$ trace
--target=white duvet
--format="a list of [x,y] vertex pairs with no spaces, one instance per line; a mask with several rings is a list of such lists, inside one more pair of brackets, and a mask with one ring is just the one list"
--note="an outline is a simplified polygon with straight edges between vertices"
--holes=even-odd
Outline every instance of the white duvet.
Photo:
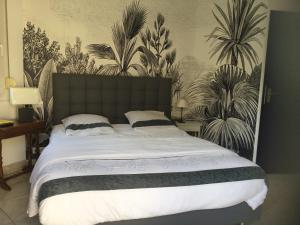
[[62,126],[56,126],[53,130],[49,144],[42,153],[34,169],[30,180],[31,188],[28,211],[30,217],[39,214],[40,222],[44,225],[91,225],[104,222],[145,218],[180,213],[194,210],[224,208],[245,202],[254,209],[263,203],[267,193],[266,183],[261,179],[191,186],[137,189],[119,190],[89,191],[63,194],[50,197],[44,200],[38,205],[37,201],[39,189],[43,183],[52,179],[75,176],[113,174],[161,173],[168,172],[198,171],[203,170],[251,166],[257,166],[252,162],[240,157],[234,153],[210,142],[186,135],[180,130],[167,133],[163,135],[149,135],[138,133],[126,125],[114,125],[117,134],[109,135],[82,137],[66,136]]

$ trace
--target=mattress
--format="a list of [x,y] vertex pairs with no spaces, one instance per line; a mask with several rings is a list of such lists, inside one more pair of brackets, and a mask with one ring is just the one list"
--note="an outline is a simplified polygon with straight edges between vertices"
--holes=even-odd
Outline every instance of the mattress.
[[[31,217],[39,214],[40,222],[45,225],[90,225],[105,222],[146,218],[174,214],[196,210],[226,208],[245,202],[254,210],[263,203],[267,193],[267,187],[262,176],[251,177],[248,171],[256,171],[260,168],[252,162],[239,156],[233,152],[207,141],[188,135],[179,129],[174,131],[145,133],[137,132],[127,124],[112,125],[117,130],[115,134],[107,135],[82,137],[66,136],[62,125],[55,126],[51,135],[50,142],[43,152],[38,160],[30,178],[31,186],[28,213]],[[199,176],[206,177],[205,182]],[[186,179],[193,176],[197,179]],[[244,179],[236,179],[242,175]],[[140,179],[144,180],[141,186]]]

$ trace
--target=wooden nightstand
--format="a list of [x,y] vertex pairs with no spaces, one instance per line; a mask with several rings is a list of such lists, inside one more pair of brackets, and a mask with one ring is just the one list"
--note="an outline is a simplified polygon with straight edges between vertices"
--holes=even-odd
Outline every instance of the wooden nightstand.
[[199,137],[200,137],[201,133],[202,125],[203,125],[201,121],[197,121],[189,120],[182,123],[178,122],[176,122],[177,127],[183,130],[192,136]]
[[[37,143],[36,150],[38,154],[39,152],[39,142],[38,137],[39,139],[39,133],[40,133],[44,130],[45,126],[45,122],[43,121],[32,121],[34,122],[25,123],[21,123],[15,122],[13,126],[6,127],[4,128],[0,128],[0,187],[6,190],[11,190],[11,188],[7,185],[6,180],[7,180],[13,177],[23,174],[32,170],[32,135],[36,135],[37,140],[36,143]],[[27,167],[22,173],[16,174],[12,176],[4,178],[3,170],[2,153],[2,140],[19,136],[23,136],[21,135],[25,135],[26,141],[26,157],[28,161],[28,165]]]

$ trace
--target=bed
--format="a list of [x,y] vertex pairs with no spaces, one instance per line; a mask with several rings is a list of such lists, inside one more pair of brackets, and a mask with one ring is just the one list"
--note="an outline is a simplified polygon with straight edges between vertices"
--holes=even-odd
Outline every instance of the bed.
[[[33,171],[31,178],[31,189],[28,212],[31,217],[39,214],[41,223],[45,225],[90,225],[94,224],[115,225],[160,225],[185,225],[228,225],[259,219],[261,207],[267,193],[267,187],[264,180],[265,174],[257,165],[221,147],[207,141],[187,135],[182,131],[172,133],[144,135],[136,132],[129,125],[124,113],[133,110],[156,110],[164,112],[168,118],[171,114],[171,80],[166,78],[126,77],[117,77],[86,75],[53,74],[53,121],[55,125],[50,139],[50,143],[42,153]],[[116,130],[116,134],[102,136],[78,137],[66,135],[60,121],[67,116],[81,113],[96,114],[108,117]]]

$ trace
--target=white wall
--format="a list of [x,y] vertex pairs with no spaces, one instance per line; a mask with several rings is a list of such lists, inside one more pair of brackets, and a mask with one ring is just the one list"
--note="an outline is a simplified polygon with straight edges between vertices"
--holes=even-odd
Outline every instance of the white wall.
[[[19,0],[7,0],[8,7],[10,12],[11,12],[8,16],[8,25],[10,57],[10,73],[11,77],[15,79],[18,85],[23,86],[23,76],[22,49],[22,37],[21,32],[22,34],[21,5]],[[5,0],[0,0],[0,30],[0,43],[4,46],[3,51],[3,56],[0,56],[0,118],[12,119],[16,118],[16,108],[10,105],[9,100],[8,90],[4,88],[4,80],[6,76],[8,76],[6,42],[6,38],[5,5]],[[8,139],[3,141],[3,161],[4,165],[12,164],[12,163],[21,161],[25,159],[25,137],[18,137],[16,138]]]
[[[6,44],[5,31],[6,31],[5,26],[5,13],[4,15],[5,9],[5,5],[4,0],[0,0],[0,44],[2,48],[2,50],[1,48],[2,54],[0,54],[0,102],[1,102],[7,99],[7,96],[4,95],[4,81],[5,75],[7,72],[7,66],[5,66],[7,63],[6,57],[5,57],[7,54],[6,48]],[[0,114],[2,110],[3,110],[1,106],[0,110]]]

